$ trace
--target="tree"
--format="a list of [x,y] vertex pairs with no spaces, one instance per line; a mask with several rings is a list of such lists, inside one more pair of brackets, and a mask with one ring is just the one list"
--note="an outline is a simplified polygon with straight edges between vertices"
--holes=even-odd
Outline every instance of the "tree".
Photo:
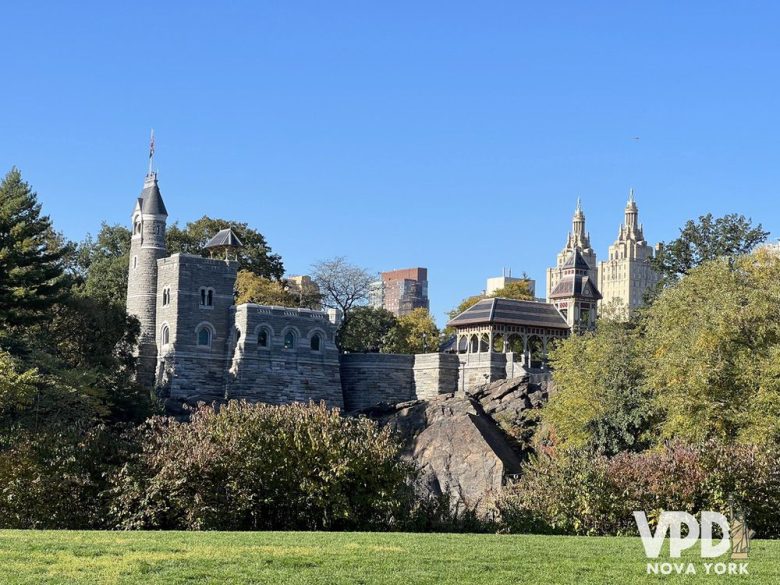
[[638,346],[638,332],[632,325],[602,318],[595,332],[572,336],[559,343],[551,353],[550,358],[556,390],[542,412],[543,433],[552,433],[558,445],[565,449],[574,448],[585,448],[609,455],[625,450],[637,451],[647,447],[651,441],[651,430],[657,418],[652,396],[645,388],[642,366],[644,357]]
[[488,296],[492,297],[498,297],[519,300],[534,300],[534,295],[531,290],[530,280],[524,278],[524,279],[507,283],[504,287],[495,291]]
[[646,312],[643,351],[650,358],[645,367],[647,385],[656,395],[658,404],[665,412],[662,437],[678,437],[695,442],[712,439],[724,442],[760,443],[780,440],[780,314],[777,309],[777,300],[780,296],[780,256],[766,249],[753,254],[712,260],[690,270],[685,278],[664,290]]
[[342,323],[345,325],[351,316],[352,309],[367,301],[375,278],[366,270],[350,263],[343,257],[337,257],[332,259],[321,261],[313,266],[313,279],[322,294],[322,302],[325,307],[340,310],[342,314]]
[[240,269],[247,270],[257,275],[270,280],[278,280],[282,278],[284,271],[282,260],[280,256],[273,253],[262,234],[249,227],[247,223],[212,218],[205,216],[195,221],[190,222],[182,229],[176,223],[169,227],[166,240],[169,253],[187,253],[208,256],[208,252],[204,250],[204,246],[219,230],[232,228],[243,244],[238,253]]
[[16,326],[29,324],[45,318],[47,310],[63,296],[67,282],[63,270],[63,258],[68,250],[55,244],[58,240],[48,216],[42,215],[36,194],[22,178],[18,169],[13,168],[0,183],[0,326]]
[[237,299],[235,304],[252,303],[290,307],[298,307],[298,298],[287,289],[284,282],[267,279],[247,270],[239,270],[236,282]]
[[754,227],[750,219],[738,214],[729,214],[716,219],[710,214],[699,217],[698,221],[689,220],[681,230],[678,238],[661,246],[661,251],[654,260],[654,266],[664,280],[665,284],[673,283],[704,262],[726,256],[733,257],[749,253],[759,244],[766,241],[769,232],[764,231],[761,224]]
[[389,333],[389,341],[381,350],[387,353],[403,353],[412,354],[438,351],[439,337],[439,331],[428,310],[424,308],[416,308],[409,313],[398,318],[395,326]]
[[383,351],[386,345],[391,342],[391,334],[395,335],[398,321],[392,313],[383,308],[363,307],[357,307],[351,313],[350,319],[342,324],[338,336],[338,343],[341,350],[354,353],[367,353]]
[[77,255],[77,263],[83,283],[83,293],[92,298],[122,307],[126,307],[126,301],[131,233],[129,229],[120,225],[109,225],[103,222],[96,239],[89,236],[78,246]]

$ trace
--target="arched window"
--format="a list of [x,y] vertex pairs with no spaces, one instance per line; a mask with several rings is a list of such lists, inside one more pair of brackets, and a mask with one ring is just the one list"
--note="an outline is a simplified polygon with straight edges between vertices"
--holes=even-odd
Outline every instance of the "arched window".
[[161,344],[164,346],[169,344],[169,339],[170,335],[169,332],[169,328],[167,325],[163,325],[161,332]]
[[310,344],[310,346],[311,350],[316,351],[320,351],[321,347],[321,338],[319,334],[316,334],[311,337]]
[[214,293],[213,289],[204,287],[200,289],[200,305],[203,307],[212,307],[213,305]]
[[293,331],[288,331],[284,337],[284,349],[295,349],[295,335]]
[[138,218],[134,223],[134,232],[133,230],[134,235],[142,233],[141,232],[141,222]]
[[162,302],[163,306],[168,306],[170,303],[171,294],[170,293],[170,288],[165,287],[163,290],[163,297]]
[[204,326],[198,331],[197,338],[197,345],[202,346],[208,347],[211,343],[211,332],[209,328]]
[[267,329],[263,328],[258,333],[258,346],[265,348],[269,347],[269,335]]

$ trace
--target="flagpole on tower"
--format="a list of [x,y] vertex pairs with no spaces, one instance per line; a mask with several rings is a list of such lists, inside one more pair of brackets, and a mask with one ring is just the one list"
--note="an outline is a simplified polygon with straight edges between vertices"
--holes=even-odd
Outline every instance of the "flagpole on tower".
[[154,132],[153,127],[151,130],[150,144],[149,157],[149,167],[148,174],[150,177],[153,173],[153,158],[155,149]]

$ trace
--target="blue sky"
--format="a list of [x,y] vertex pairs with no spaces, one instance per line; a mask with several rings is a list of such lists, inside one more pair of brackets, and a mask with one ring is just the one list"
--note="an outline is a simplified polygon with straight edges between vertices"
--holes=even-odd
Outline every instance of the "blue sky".
[[485,278],[511,266],[515,274],[527,270],[543,291],[545,270],[563,244],[577,196],[582,198],[592,241],[601,259],[615,237],[629,188],[634,186],[646,235],[652,241],[672,239],[686,219],[705,213],[741,212],[778,233],[780,37],[780,4],[719,2],[331,2],[196,2],[8,3],[3,9],[3,90],[0,94],[0,170],[18,165],[60,230],[74,240],[99,229],[100,222],[126,223],[145,174],[149,128],[155,127],[160,185],[172,220],[184,222],[206,215],[247,221],[264,234],[291,274],[306,272],[314,261],[340,254],[374,271],[420,265],[429,267],[432,311],[441,324],[446,310],[485,287]]

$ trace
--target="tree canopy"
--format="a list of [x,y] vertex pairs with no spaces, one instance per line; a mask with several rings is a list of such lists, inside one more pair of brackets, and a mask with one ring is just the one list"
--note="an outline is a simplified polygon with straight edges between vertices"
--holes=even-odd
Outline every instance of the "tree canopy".
[[332,259],[320,261],[313,266],[312,278],[317,285],[322,296],[322,303],[325,307],[340,310],[344,324],[351,318],[351,311],[363,304],[368,300],[371,289],[375,279],[369,271],[356,265],[349,263],[345,257],[337,257]]
[[244,246],[238,251],[239,267],[269,280],[280,280],[284,273],[284,269],[281,257],[273,252],[262,234],[256,230],[249,227],[247,223],[232,221],[205,216],[195,221],[188,222],[183,229],[176,223],[168,227],[166,241],[169,254],[185,253],[208,256],[208,252],[204,250],[205,244],[217,233],[223,229],[232,228]]
[[780,257],[774,252],[762,250],[755,253],[734,258],[719,258],[692,269],[678,284],[665,290],[647,310],[642,352],[647,356],[646,385],[656,394],[659,406],[665,411],[664,437],[681,437],[692,440],[716,439],[727,442],[761,442],[780,439],[780,316],[777,310],[777,301],[780,296]]
[[565,448],[585,448],[609,455],[625,450],[638,451],[652,443],[651,429],[656,417],[652,396],[644,386],[643,355],[638,345],[638,331],[633,325],[602,318],[595,332],[572,336],[559,343],[550,356],[556,390],[542,413],[543,428],[553,431],[558,444]]
[[654,265],[667,283],[674,282],[704,262],[722,257],[734,257],[748,253],[767,238],[770,232],[764,231],[761,224],[754,227],[750,219],[738,214],[729,214],[715,219],[711,213],[699,217],[696,221],[690,219],[680,231],[680,235],[677,239],[661,245],[661,251],[654,260]]
[[405,353],[410,354],[432,352],[437,352],[439,343],[439,331],[428,310],[424,308],[416,308],[409,313],[398,318],[395,326],[389,333],[387,342],[382,351],[388,353]]
[[49,217],[41,213],[41,206],[37,199],[37,195],[23,179],[19,170],[13,167],[0,182],[0,326],[9,327],[28,324],[45,318],[47,309],[62,298],[68,283],[64,273],[63,259],[68,251],[58,245],[60,239],[54,231]]
[[343,323],[338,334],[338,343],[341,350],[353,353],[373,353],[380,352],[391,340],[391,334],[399,323],[394,314],[385,309],[363,306],[352,309],[351,318]]

